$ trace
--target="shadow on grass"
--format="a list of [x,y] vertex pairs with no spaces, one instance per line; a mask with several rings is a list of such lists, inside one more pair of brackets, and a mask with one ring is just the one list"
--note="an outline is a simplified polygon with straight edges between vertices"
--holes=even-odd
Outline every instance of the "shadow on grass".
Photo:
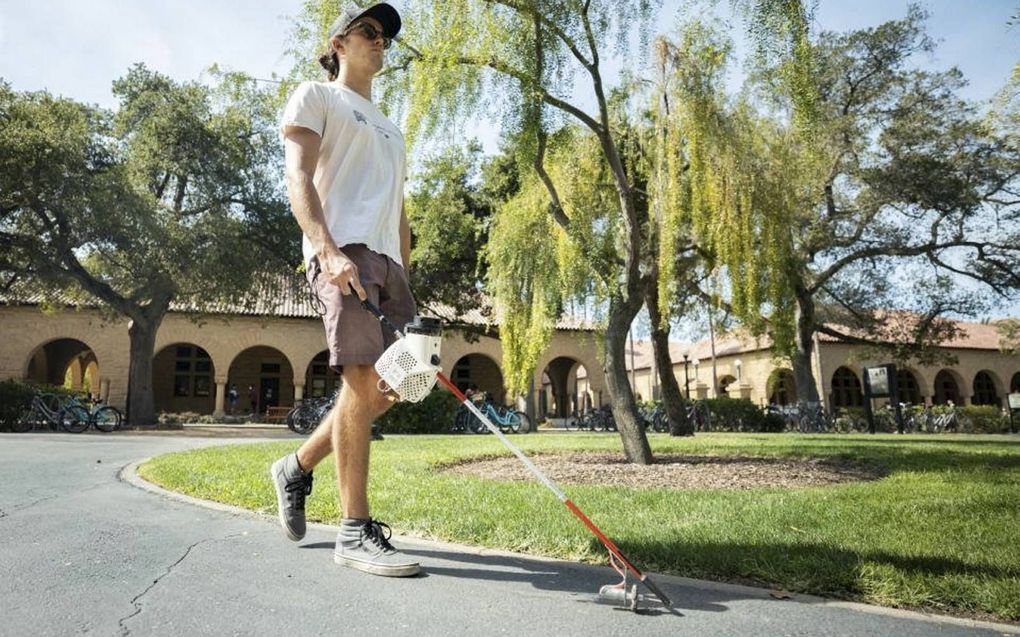
[[919,469],[937,471],[949,469],[967,471],[995,470],[1020,468],[1020,448],[1005,450],[1000,454],[987,453],[982,450],[968,451],[968,446],[981,443],[961,443],[953,447],[938,448],[910,447],[904,448],[903,441],[866,441],[867,445],[855,449],[856,444],[842,447],[834,447],[821,441],[806,440],[788,449],[794,453],[777,453],[778,457],[844,458],[869,463],[879,462],[890,471]]

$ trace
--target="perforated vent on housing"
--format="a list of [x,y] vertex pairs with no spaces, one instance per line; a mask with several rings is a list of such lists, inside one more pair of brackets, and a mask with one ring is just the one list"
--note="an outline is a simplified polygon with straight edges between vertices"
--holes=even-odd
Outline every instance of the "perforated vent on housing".
[[[387,349],[376,363],[375,368],[383,383],[396,392],[402,400],[410,402],[419,402],[427,396],[435,384],[436,375],[440,368],[420,359],[414,353],[418,353],[423,357],[428,348],[422,346],[430,343],[417,342],[431,337],[417,337],[409,334],[408,337],[397,341]],[[438,352],[438,341],[434,347]]]

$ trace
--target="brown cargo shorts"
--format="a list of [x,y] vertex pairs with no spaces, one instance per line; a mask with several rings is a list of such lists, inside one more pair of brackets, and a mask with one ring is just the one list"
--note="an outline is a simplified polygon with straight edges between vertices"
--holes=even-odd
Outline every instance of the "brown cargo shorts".
[[[341,373],[343,365],[373,365],[387,348],[396,340],[396,336],[384,328],[378,319],[362,307],[356,294],[343,295],[339,287],[329,282],[322,273],[317,257],[313,257],[308,265],[308,276],[312,291],[321,300],[320,311],[324,309],[323,318],[329,355],[330,367]],[[416,306],[405,270],[391,258],[373,251],[363,244],[348,244],[339,248],[358,268],[359,278],[368,300],[377,306],[395,327],[402,330],[405,324],[412,320],[416,312]]]

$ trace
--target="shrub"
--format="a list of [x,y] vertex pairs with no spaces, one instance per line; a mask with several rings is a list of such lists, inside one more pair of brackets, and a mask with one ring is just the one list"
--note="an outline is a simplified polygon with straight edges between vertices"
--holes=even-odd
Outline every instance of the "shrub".
[[999,407],[987,405],[980,406],[965,406],[960,409],[960,417],[963,431],[977,433],[1009,433],[1009,417],[1001,411]]
[[726,397],[721,397],[704,400],[711,414],[711,429],[717,431],[752,432],[780,432],[784,430],[784,422],[781,417],[775,414],[766,415],[748,399],[737,399]]
[[10,431],[12,426],[16,423],[22,411],[29,403],[35,391],[32,387],[16,380],[12,379],[0,382],[0,431]]
[[456,397],[447,391],[438,390],[432,392],[420,403],[398,402],[377,421],[383,432],[398,434],[420,434],[443,433],[450,431],[453,425],[456,410],[460,404]]

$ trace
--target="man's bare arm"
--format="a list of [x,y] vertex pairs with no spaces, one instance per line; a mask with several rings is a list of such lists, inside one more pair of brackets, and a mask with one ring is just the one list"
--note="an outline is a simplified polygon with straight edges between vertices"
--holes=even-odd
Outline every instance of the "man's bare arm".
[[319,154],[321,137],[313,131],[302,127],[290,126],[285,129],[285,167],[286,181],[292,212],[303,232],[309,239],[318,257],[323,274],[346,294],[352,286],[360,298],[365,299],[365,293],[360,283],[357,268],[349,258],[340,251],[330,233],[325,218],[320,198],[314,186],[313,179]]

